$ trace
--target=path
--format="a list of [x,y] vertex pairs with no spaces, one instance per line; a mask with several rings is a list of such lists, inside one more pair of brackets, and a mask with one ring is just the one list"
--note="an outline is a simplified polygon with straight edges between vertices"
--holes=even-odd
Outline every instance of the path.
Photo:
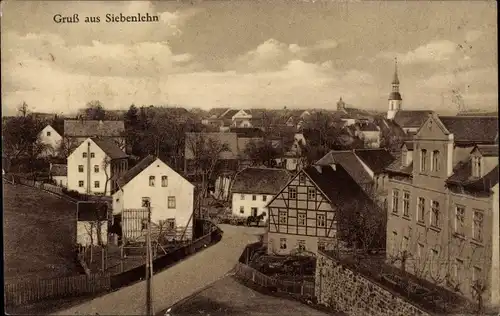
[[[258,240],[258,234],[264,233],[262,228],[219,225],[224,232],[222,240],[218,243],[154,276],[153,281],[153,289],[154,311],[160,311],[191,295],[225,276],[234,266],[247,244]],[[99,315],[145,315],[145,282],[143,281],[95,299],[78,306],[58,312],[54,315]]]

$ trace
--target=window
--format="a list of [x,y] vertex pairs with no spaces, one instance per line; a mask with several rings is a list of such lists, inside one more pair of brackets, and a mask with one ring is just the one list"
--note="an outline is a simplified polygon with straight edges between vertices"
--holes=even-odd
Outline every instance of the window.
[[280,238],[280,249],[287,249],[286,238]]
[[455,233],[458,235],[464,236],[465,234],[464,230],[465,212],[465,207],[463,206],[457,205],[455,209]]
[[171,209],[176,208],[176,201],[174,196],[169,196],[168,199],[168,208]]
[[431,204],[431,226],[438,227],[440,226],[440,221],[439,223],[440,217],[440,211],[439,206],[440,208],[439,202],[435,201],[432,201]]
[[148,197],[142,197],[142,207],[148,207],[150,204],[150,198]]
[[174,230],[176,225],[175,224],[175,218],[171,218],[167,219],[167,229],[170,230]]
[[421,223],[425,222],[424,221],[425,209],[425,198],[421,197],[418,198],[417,213],[417,221]]
[[149,179],[149,185],[150,187],[154,187],[155,185],[155,176],[150,176]]
[[294,187],[289,187],[289,191],[288,196],[289,194],[289,199],[296,199],[297,195],[297,189]]
[[462,276],[464,272],[464,263],[462,259],[457,258],[455,262],[454,273],[454,280],[457,284],[461,284],[462,280]]
[[46,134],[46,136],[51,136],[51,132],[49,131],[47,131]]
[[83,158],[87,158],[87,152],[83,152],[82,155]]
[[304,184],[306,183],[306,179],[304,174],[300,174],[299,177],[299,182],[300,184]]
[[99,173],[99,165],[94,165],[94,171],[95,173]]
[[408,217],[409,217],[410,199],[410,193],[408,192],[404,192],[403,197],[403,216]]
[[308,188],[308,199],[311,200],[315,200],[316,198],[316,189],[314,188]]
[[473,239],[481,242],[483,239],[483,224],[484,216],[483,212],[478,210],[474,210],[473,217]]
[[285,211],[279,211],[279,224],[287,224],[287,218],[288,220],[287,212]]
[[168,185],[168,177],[166,176],[162,176],[161,179],[161,186],[163,187],[167,187]]
[[262,201],[265,201],[263,202],[267,201],[267,195],[263,195],[262,197]]
[[94,186],[95,188],[99,188],[100,186],[100,182],[98,181],[94,181]]
[[394,214],[398,214],[399,196],[399,191],[397,190],[393,190],[392,195],[392,213]]
[[317,227],[322,227],[322,228],[326,227],[326,216],[323,214],[317,214]]
[[298,248],[301,252],[302,251],[306,250],[305,241],[306,240],[298,240]]
[[305,212],[302,212],[298,213],[298,226],[306,226],[306,214]]
[[422,149],[420,153],[420,171],[426,171],[427,165],[427,150],[423,149]]
[[252,195],[252,200],[255,201],[257,200],[257,196],[256,195]]
[[432,152],[431,170],[432,171],[439,171],[440,169],[440,164],[439,166],[440,160],[440,152],[436,150]]
[[243,194],[241,194],[240,198],[241,200],[245,200],[245,195]]
[[79,181],[78,183],[79,187],[84,187],[84,181]]
[[482,173],[481,167],[481,157],[474,157],[472,158],[473,162],[473,168],[472,173],[474,177],[481,177],[481,171]]
[[84,169],[83,165],[79,165],[78,167],[78,171],[79,173],[83,173],[84,171]]
[[90,155],[91,158],[95,158],[95,153],[93,152],[91,152]]
[[244,214],[244,206],[240,206],[240,214]]

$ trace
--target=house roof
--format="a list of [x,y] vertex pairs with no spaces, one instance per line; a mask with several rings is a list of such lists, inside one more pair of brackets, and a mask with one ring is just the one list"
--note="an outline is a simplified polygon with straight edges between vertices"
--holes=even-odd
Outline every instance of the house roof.
[[98,204],[90,202],[78,202],[77,211],[77,221],[97,221],[95,220],[107,221],[108,217],[108,203]]
[[210,118],[214,117],[217,118],[221,115],[228,110],[230,109],[228,108],[213,108],[209,110],[207,114],[207,117]]
[[50,170],[50,174],[53,176],[67,176],[67,165],[65,164],[51,164]]
[[450,133],[453,133],[455,142],[475,142],[494,143],[498,134],[498,117],[490,116],[439,116],[439,119]]
[[97,137],[91,137],[92,141],[96,143],[106,154],[110,159],[118,159],[127,158],[128,156],[117,144],[114,140],[110,139],[105,139]]
[[290,179],[291,175],[286,169],[262,168],[256,168],[250,167],[244,169],[238,173],[235,177],[233,184],[231,188],[231,192],[236,193],[241,193],[268,194],[273,195],[277,194]]
[[460,162],[454,167],[453,174],[445,181],[449,185],[460,185],[465,188],[482,191],[487,191],[494,187],[498,183],[499,179],[499,171],[498,164],[490,171],[485,175],[481,178],[476,177],[472,177],[472,163],[470,159],[469,160]]
[[220,119],[232,119],[233,116],[241,110],[233,109],[231,109],[229,110],[224,113],[223,112],[219,118]]
[[384,172],[385,168],[391,164],[395,159],[395,158],[388,150],[380,148],[375,149],[355,149],[354,152],[372,171],[376,174]]
[[377,208],[376,204],[372,201],[359,185],[342,166],[337,164],[334,169],[330,166],[310,166],[302,170],[309,177],[334,205],[341,206],[345,204],[355,203],[359,203],[360,209],[364,206],[372,208]]
[[411,176],[413,171],[413,162],[408,165],[409,166],[404,166],[402,163],[401,156],[399,156],[388,166],[386,167],[385,171],[392,173],[405,174],[403,175]]
[[209,139],[220,142],[222,144],[227,144],[230,151],[222,152],[220,156],[221,159],[237,159],[239,154],[238,147],[238,138],[236,133],[216,132],[211,133],[186,133],[185,148],[185,159],[193,159],[195,158],[194,154],[192,150],[192,143],[197,141],[197,137],[206,141]]
[[394,122],[396,122],[400,127],[405,128],[418,128],[427,120],[428,116],[432,114],[434,111],[426,110],[403,110],[397,112],[394,118]]
[[372,182],[372,179],[370,175],[365,169],[352,150],[350,151],[334,151],[332,150],[323,157],[316,162],[315,165],[327,166],[333,164],[340,164],[347,173],[359,184],[364,184]]
[[259,128],[252,127],[250,128],[233,128],[233,127],[229,129],[230,132],[235,133],[236,133],[238,137],[251,138],[262,137],[264,136],[264,132]]
[[120,137],[125,130],[123,121],[108,121],[86,120],[64,120],[64,136],[73,137],[91,137],[95,136],[116,137]]
[[156,157],[152,155],[148,155],[134,166],[131,168],[124,174],[119,178],[117,182],[120,187],[124,186],[138,175],[149,166],[154,162],[156,161],[157,157]]
[[482,156],[489,157],[498,157],[499,155],[498,149],[498,144],[493,144],[495,145],[477,145],[476,148],[478,149]]

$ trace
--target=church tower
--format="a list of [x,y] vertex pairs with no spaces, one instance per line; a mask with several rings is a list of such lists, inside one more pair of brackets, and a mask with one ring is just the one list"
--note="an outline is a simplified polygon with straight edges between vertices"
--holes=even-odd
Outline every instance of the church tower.
[[395,70],[393,79],[392,84],[392,92],[390,93],[388,101],[389,101],[389,108],[387,114],[387,119],[394,119],[395,116],[398,111],[401,110],[402,100],[401,93],[400,95],[399,88],[399,84],[400,84],[398,76],[397,67],[397,58],[395,61]]
[[346,105],[344,101],[343,102],[342,97],[340,97],[339,101],[337,103],[337,111],[345,111],[345,107]]

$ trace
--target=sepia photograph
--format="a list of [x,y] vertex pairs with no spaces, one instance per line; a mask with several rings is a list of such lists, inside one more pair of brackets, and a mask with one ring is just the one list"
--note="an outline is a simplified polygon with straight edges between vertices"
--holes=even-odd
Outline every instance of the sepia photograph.
[[1,30],[1,72],[4,314],[15,315],[139,315],[156,316],[371,315],[375,316],[500,315],[500,236],[498,124],[498,34],[496,1],[375,1],[335,0],[47,1],[9,0],[0,2]]

